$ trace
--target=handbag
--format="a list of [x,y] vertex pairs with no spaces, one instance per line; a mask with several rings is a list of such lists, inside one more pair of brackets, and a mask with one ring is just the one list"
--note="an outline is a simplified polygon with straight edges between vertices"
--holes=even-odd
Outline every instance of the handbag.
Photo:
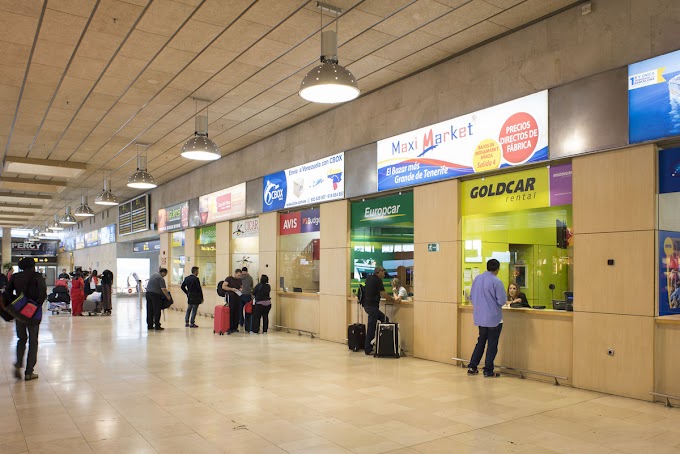
[[253,301],[252,299],[246,303],[244,307],[245,313],[252,313],[253,311]]
[[[23,292],[4,309],[10,315],[26,325],[40,325],[42,318],[42,305],[31,299]],[[34,278],[35,274],[27,283],[27,287],[29,287]]]

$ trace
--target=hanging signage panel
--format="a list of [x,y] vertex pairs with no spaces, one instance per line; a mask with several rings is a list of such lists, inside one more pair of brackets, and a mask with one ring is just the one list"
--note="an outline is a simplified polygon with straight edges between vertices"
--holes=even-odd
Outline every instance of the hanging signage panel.
[[100,244],[103,245],[117,242],[116,241],[116,224],[112,224],[99,229],[99,236]]
[[232,230],[232,239],[259,236],[259,218],[255,217],[257,218],[253,218],[232,222],[231,226]]
[[126,202],[118,206],[118,235],[126,235],[145,231],[149,229],[149,204],[148,195],[146,194],[135,199]]
[[638,143],[668,137],[680,135],[680,50],[635,64],[628,66],[629,143]]
[[335,155],[272,174],[263,177],[263,211],[274,211],[304,205],[314,204],[327,201],[344,198],[344,152]]
[[161,247],[160,239],[156,240],[133,242],[133,252],[138,253],[147,252],[151,252],[160,251]]
[[158,210],[158,229],[160,233],[168,232],[170,231],[187,229],[189,226],[189,212],[188,201]]
[[316,209],[305,210],[282,214],[280,216],[280,235],[286,235],[303,233],[316,232],[320,231],[320,208],[314,208]]
[[543,91],[535,94],[383,140],[378,142],[378,191],[382,191],[420,184],[518,165],[548,160],[548,91]]
[[241,184],[199,197],[199,213],[201,225],[210,224],[245,216],[246,208],[246,183]]
[[29,243],[22,239],[12,239],[11,248],[11,255],[19,257],[24,256],[56,256],[58,244],[57,242],[41,242]]
[[351,204],[351,222],[352,228],[369,227],[383,225],[396,226],[413,226],[414,219],[413,200],[413,193],[409,192],[404,194],[391,196],[381,197]]

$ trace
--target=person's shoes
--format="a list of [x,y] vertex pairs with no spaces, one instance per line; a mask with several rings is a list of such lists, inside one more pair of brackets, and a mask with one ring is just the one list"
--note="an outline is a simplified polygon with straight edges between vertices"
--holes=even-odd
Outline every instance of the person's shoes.
[[227,335],[231,335],[232,334],[232,330],[228,330],[226,333]]
[[198,328],[198,325],[194,324],[189,325],[190,328]]
[[21,367],[20,367],[15,364],[14,367],[14,376],[17,380],[21,380],[22,377],[21,372]]
[[161,330],[164,330],[164,328],[162,327],[157,327],[153,329],[159,331]]
[[38,374],[34,374],[34,373],[29,374],[27,373],[24,378],[25,381],[29,381],[34,380],[39,378]]
[[185,328],[186,328],[190,327],[189,323],[185,323]]
[[472,376],[480,374],[479,373],[478,369],[474,368],[468,368],[467,373],[468,376]]
[[365,355],[374,355],[374,353],[371,349],[371,351],[365,351]]
[[233,332],[238,333],[239,333],[239,330],[238,329],[234,329]]
[[484,374],[483,374],[485,378],[497,378],[501,376],[501,374],[500,373],[490,372],[484,372]]
[[148,326],[147,329],[150,331],[155,329],[151,326]]

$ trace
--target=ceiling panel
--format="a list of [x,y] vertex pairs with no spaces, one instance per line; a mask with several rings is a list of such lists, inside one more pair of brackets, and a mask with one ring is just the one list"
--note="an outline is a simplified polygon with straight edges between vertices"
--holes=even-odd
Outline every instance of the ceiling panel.
[[[7,144],[5,156],[24,157],[32,146],[31,156],[88,165],[81,175],[52,174],[53,182],[44,181],[26,168],[5,169],[0,182],[0,220],[5,203],[40,205],[19,213],[31,213],[33,219],[50,219],[55,210],[62,212],[65,204],[77,205],[81,192],[93,197],[101,190],[102,168],[112,172],[113,187],[119,196],[128,198],[140,192],[125,187],[128,175],[136,168],[137,142],[148,142],[148,167],[162,183],[206,164],[180,158],[181,144],[194,133],[195,97],[207,100],[211,135],[226,155],[333,107],[311,104],[298,97],[300,79],[318,63],[320,51],[319,32],[321,14],[311,0],[101,0],[94,14],[95,0],[49,0],[39,31],[38,21],[43,10],[41,0],[0,1],[0,123],[0,140]],[[544,16],[574,1],[552,0],[334,0],[343,11],[338,23],[339,61],[353,71],[364,93],[380,88],[536,18]],[[323,14],[324,29],[335,30],[333,19],[328,13]],[[28,57],[35,42],[33,57],[28,68]],[[24,191],[35,193],[26,199]]]

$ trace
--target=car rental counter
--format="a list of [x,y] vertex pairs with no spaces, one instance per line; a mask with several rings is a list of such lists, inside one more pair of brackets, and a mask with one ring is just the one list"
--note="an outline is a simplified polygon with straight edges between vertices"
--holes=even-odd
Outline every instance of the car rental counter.
[[[568,378],[567,383],[572,383],[573,329],[573,313],[561,310],[503,307],[503,329],[500,337],[498,354],[495,361],[496,365],[560,376]],[[477,341],[478,329],[474,324],[472,304],[465,304],[458,307],[458,342],[459,350],[456,356],[469,361]],[[550,377],[533,376],[527,372],[530,377],[550,381]]]
[[[399,335],[402,348],[407,356],[412,356],[414,349],[414,301],[406,301],[399,303],[389,303],[382,299],[380,303],[380,309],[394,322],[399,323]],[[358,305],[356,297],[349,297],[348,300],[350,304],[349,307],[351,323],[359,322],[367,325],[368,317],[363,308]],[[357,319],[357,308],[359,308],[359,314]]]

